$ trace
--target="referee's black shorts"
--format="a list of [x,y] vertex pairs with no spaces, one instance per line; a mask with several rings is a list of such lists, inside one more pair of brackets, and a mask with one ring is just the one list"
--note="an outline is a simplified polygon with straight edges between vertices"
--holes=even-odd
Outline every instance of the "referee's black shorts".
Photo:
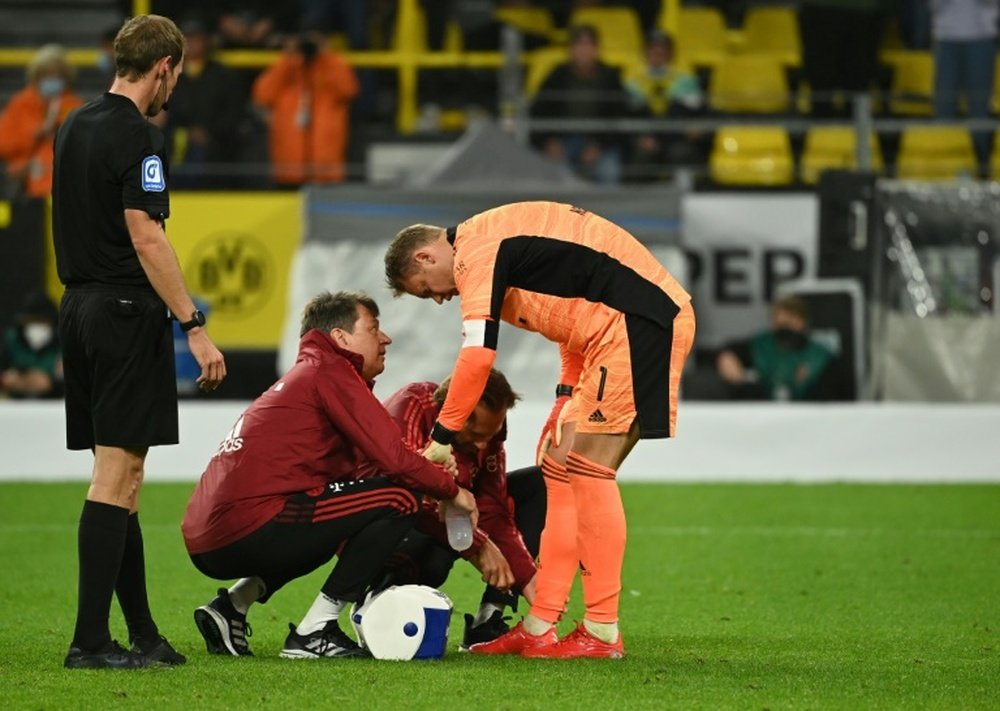
[[177,393],[172,328],[165,305],[153,291],[135,287],[100,286],[67,287],[60,306],[59,333],[62,345],[66,396],[67,447],[72,450],[89,449],[97,445],[127,448],[139,448],[178,443]]

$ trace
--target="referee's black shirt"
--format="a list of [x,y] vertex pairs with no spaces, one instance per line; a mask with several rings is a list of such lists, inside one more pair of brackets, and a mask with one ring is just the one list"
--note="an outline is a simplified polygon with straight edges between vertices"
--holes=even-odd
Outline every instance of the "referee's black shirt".
[[155,219],[165,220],[169,215],[169,199],[166,183],[168,169],[163,133],[143,116],[131,99],[118,94],[106,93],[71,113],[58,131],[55,142],[53,188],[53,232],[58,275],[65,286],[98,285],[128,285],[152,288],[131,242],[123,211],[129,208],[143,210]]

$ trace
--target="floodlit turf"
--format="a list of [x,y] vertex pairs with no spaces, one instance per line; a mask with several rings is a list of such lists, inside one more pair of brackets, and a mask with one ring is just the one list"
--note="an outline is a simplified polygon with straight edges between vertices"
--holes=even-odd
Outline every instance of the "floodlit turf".
[[[294,661],[277,658],[290,619],[297,622],[320,586],[323,571],[292,584],[267,605],[251,610],[253,659],[208,657],[190,617],[193,609],[211,598],[217,585],[194,571],[185,554],[177,525],[191,485],[147,485],[143,493],[143,521],[153,609],[163,632],[190,658],[187,667],[129,672],[68,672],[60,667],[72,631],[76,592],[76,524],[85,484],[0,484],[0,699],[4,708],[56,709],[111,706],[160,708],[515,709],[675,708],[680,709],[964,709],[1000,707],[1000,486],[949,486],[633,485],[623,487],[630,528],[621,611],[628,658],[621,661],[559,661],[472,657],[452,651],[440,662]],[[476,607],[481,587],[471,566],[459,563],[445,589],[456,603],[451,649],[461,635],[461,614]],[[122,640],[125,629],[115,606],[112,631]],[[577,588],[570,617],[581,614]]]

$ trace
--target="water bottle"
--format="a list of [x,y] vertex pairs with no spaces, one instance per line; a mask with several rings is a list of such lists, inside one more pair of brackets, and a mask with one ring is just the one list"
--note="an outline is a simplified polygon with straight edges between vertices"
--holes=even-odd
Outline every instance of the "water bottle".
[[445,515],[445,522],[449,544],[453,549],[460,552],[469,548],[473,542],[473,533],[470,516],[467,512],[451,504],[446,504]]

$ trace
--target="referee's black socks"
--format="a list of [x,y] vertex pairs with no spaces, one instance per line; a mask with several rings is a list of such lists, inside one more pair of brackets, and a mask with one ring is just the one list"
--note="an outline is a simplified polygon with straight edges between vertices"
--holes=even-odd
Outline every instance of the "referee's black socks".
[[87,652],[100,651],[110,643],[109,620],[110,607],[126,543],[129,513],[128,509],[108,504],[87,500],[84,504],[79,524],[78,540],[79,582],[77,618],[72,646]]
[[128,516],[127,534],[115,591],[127,623],[130,642],[138,638],[153,643],[159,639],[158,629],[154,622],[149,608],[145,576],[144,547],[142,534],[137,512]]

